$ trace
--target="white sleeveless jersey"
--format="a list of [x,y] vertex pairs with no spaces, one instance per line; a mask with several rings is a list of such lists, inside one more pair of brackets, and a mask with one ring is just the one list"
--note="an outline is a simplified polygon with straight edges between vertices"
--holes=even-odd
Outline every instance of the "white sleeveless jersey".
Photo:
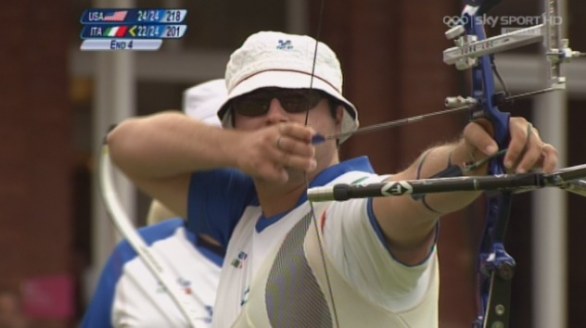
[[[188,327],[188,323],[168,294],[128,243],[125,241],[117,247],[103,271],[100,281],[91,304],[86,313],[82,327],[92,328],[97,327]],[[171,274],[177,278],[177,282],[185,293],[193,296],[201,314],[201,324],[205,327],[210,327],[213,306],[220,273],[221,257],[206,248],[196,247],[196,237],[186,230],[184,219],[174,219],[152,226],[140,229],[139,232],[149,246],[150,251],[155,253]]]
[[[414,327],[429,328],[438,326],[438,304],[439,274],[435,247],[426,261],[416,266],[406,266],[394,260],[383,242],[383,237],[372,211],[371,199],[356,199],[343,202],[314,203],[315,219],[307,201],[301,201],[297,207],[269,224],[259,228],[261,210],[259,206],[247,206],[231,235],[221,276],[212,325],[219,328],[268,327],[340,327],[373,327]],[[354,171],[345,173],[326,184],[343,183],[361,183],[378,182],[384,178],[370,173]],[[318,235],[322,240],[326,268],[321,256]]]

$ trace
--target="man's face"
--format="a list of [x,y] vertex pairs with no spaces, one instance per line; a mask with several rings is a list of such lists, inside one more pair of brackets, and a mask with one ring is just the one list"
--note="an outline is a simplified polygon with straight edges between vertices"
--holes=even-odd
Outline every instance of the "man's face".
[[[231,108],[233,115],[235,128],[242,130],[255,130],[281,123],[295,123],[304,125],[307,117],[307,125],[312,127],[317,133],[325,137],[340,133],[342,119],[346,112],[341,105],[336,107],[333,115],[331,106],[327,96],[317,90],[305,89],[295,89],[263,88],[242,96],[242,98],[236,98]],[[322,169],[339,162],[336,142],[331,141],[316,146],[315,156],[318,166],[315,173],[319,173]]]
[[341,116],[339,120],[332,115],[329,102],[325,95],[320,91],[312,89],[293,89],[271,88],[261,88],[233,100],[231,107],[234,119],[234,126],[238,129],[249,130],[253,130],[280,123],[297,123],[305,125],[306,116],[308,116],[308,120],[307,124],[324,136],[328,136],[339,132],[341,117],[343,115],[343,109],[339,109],[342,113],[336,113],[336,116]]

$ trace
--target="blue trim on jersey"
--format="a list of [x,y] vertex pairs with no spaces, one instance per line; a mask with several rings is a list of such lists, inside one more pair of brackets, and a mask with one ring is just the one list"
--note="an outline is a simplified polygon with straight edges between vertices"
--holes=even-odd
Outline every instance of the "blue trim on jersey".
[[261,215],[255,226],[255,229],[257,233],[261,232],[266,228],[278,221],[289,213],[289,211],[275,215],[271,217],[266,217],[263,215]]
[[368,197],[367,202],[367,212],[369,220],[373,229],[375,233],[378,238],[389,252],[390,254],[390,249],[387,242],[379,223],[377,219],[376,218],[373,207],[373,199]]
[[245,208],[250,205],[258,205],[255,188],[251,178],[236,169],[217,169],[193,174],[190,182],[188,198],[188,228],[197,234],[204,234],[208,235],[226,247],[233,231]]
[[[369,221],[372,226],[375,233],[378,238],[387,250],[390,256],[396,261],[406,266],[411,267],[417,266],[427,261],[433,252],[433,247],[430,251],[426,257],[420,262],[412,265],[403,263],[404,262],[400,261],[393,256],[387,241],[385,237],[381,227],[375,215],[373,207],[373,198],[368,198],[367,203],[367,210]],[[437,244],[438,239],[439,235],[439,219],[436,224],[435,234],[434,239],[434,244]]]
[[91,301],[86,311],[81,324],[80,328],[108,328],[112,327],[112,310],[116,286],[122,272],[122,265],[120,265],[113,254],[108,261],[102,272],[101,276]]
[[[207,234],[226,246],[235,227],[241,217],[246,206],[259,206],[258,200],[252,179],[240,171],[231,169],[221,169],[203,172],[193,174],[189,188],[188,205],[188,224],[191,230],[199,234]],[[345,173],[355,171],[373,173],[374,171],[367,157],[362,156],[339,163],[324,170],[310,183],[310,187],[323,186]],[[278,221],[289,212],[284,212],[268,218],[261,216],[255,226],[257,233]],[[295,207],[299,206],[307,200],[307,196],[305,192],[298,201]]]
[[197,250],[209,260],[215,264],[220,267],[223,265],[223,257],[221,256],[216,252],[202,245],[198,245],[197,242],[197,237],[189,232],[188,236],[191,238],[189,238],[195,246]]
[[[193,232],[188,229],[186,220],[179,218],[166,220],[156,225],[140,228],[138,232],[149,246],[158,241],[168,238],[175,234],[178,228],[185,228],[186,237],[199,252],[212,262],[221,267],[223,263],[223,258],[208,248],[200,245],[197,242],[197,237]],[[135,255],[127,261],[129,261],[138,255],[125,240],[124,243],[131,249],[130,251]]]
[[[126,263],[135,259],[138,255],[129,243],[125,240],[117,245],[105,266],[101,274],[100,279],[91,302],[84,316],[81,328],[107,328],[112,327],[111,314],[113,304],[116,286],[123,273],[123,269]],[[196,244],[197,237],[191,232],[186,227],[186,222],[180,218],[163,221],[158,224],[139,229],[138,233],[149,247],[156,242],[166,239],[174,235],[178,228],[185,228],[186,232],[186,236],[198,250],[209,260],[219,266],[222,265],[223,259],[215,253],[204,247],[197,247]]]
[[[365,156],[361,156],[348,160],[347,160],[327,168],[318,175],[310,184],[310,188],[319,186],[323,186],[330,182],[336,178],[348,172],[357,171],[361,172],[374,173],[374,171],[367,157]],[[303,199],[307,200],[306,194],[304,194]]]

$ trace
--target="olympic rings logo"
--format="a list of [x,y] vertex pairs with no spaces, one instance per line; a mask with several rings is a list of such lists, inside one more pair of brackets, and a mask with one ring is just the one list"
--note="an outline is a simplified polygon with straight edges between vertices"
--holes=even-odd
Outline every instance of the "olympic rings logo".
[[468,24],[469,20],[469,16],[444,16],[443,19],[443,23],[449,27],[454,27],[458,25],[464,25]]

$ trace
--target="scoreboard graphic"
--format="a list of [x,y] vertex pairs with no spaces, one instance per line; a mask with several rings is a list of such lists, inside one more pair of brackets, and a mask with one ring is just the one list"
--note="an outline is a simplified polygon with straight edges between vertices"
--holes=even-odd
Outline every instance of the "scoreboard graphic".
[[131,50],[154,51],[160,48],[164,39],[179,39],[185,35],[188,26],[183,23],[188,11],[184,9],[134,9],[87,9],[82,15],[81,20],[82,28],[80,36],[83,41],[80,47],[81,51],[106,51]]

